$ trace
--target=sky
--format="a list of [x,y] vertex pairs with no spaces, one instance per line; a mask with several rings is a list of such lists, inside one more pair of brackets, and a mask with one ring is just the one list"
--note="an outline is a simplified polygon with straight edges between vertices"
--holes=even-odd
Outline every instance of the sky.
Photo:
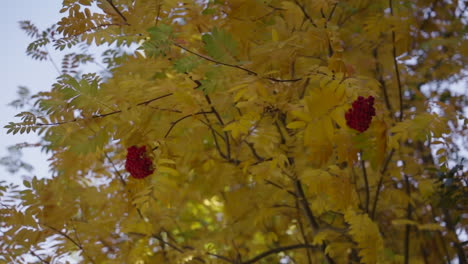
[[[18,21],[25,20],[30,20],[41,30],[45,29],[58,21],[61,17],[59,11],[61,4],[61,0],[3,0],[2,7],[0,11],[0,34],[3,36],[0,42],[0,50],[2,51],[0,67],[0,80],[2,80],[0,88],[0,157],[4,157],[8,154],[7,147],[19,143],[27,142],[32,143],[39,142],[38,137],[32,133],[28,135],[7,135],[6,130],[2,128],[10,121],[20,121],[13,116],[18,113],[18,110],[6,105],[17,98],[17,86],[27,86],[33,94],[37,92],[49,90],[54,81],[57,76],[57,71],[50,62],[44,61],[36,61],[27,56],[25,52],[27,46],[32,40],[19,27]],[[41,178],[49,175],[46,155],[40,152],[40,148],[28,148],[23,150],[23,159],[35,167],[34,171],[30,173],[22,171],[12,175],[2,166],[0,166],[0,179],[18,184],[22,182],[22,175],[36,175]],[[56,61],[60,64],[59,57],[52,55]]]

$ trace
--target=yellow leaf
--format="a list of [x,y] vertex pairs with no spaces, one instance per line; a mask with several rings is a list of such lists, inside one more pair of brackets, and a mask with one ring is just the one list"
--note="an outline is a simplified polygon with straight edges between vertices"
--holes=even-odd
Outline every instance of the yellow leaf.
[[273,42],[277,42],[279,39],[277,30],[274,28],[272,28],[272,40]]
[[179,172],[176,170],[172,168],[163,166],[158,166],[158,169],[157,169],[159,172],[166,173],[172,176],[179,176]]
[[302,128],[306,126],[306,123],[303,121],[296,121],[289,123],[287,126],[287,128],[291,129],[295,129]]
[[417,222],[413,221],[414,220],[404,219],[394,219],[396,220],[392,220],[392,224],[397,226],[402,225],[418,225]]
[[440,224],[434,223],[430,223],[432,224],[422,224],[417,226],[419,230],[438,231],[443,231],[444,229]]

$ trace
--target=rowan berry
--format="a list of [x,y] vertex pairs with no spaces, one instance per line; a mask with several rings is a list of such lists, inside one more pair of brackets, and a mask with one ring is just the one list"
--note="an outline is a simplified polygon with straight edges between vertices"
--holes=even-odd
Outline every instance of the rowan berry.
[[150,175],[154,172],[152,161],[147,155],[146,150],[146,146],[139,147],[135,146],[132,146],[127,149],[127,154],[126,159],[125,168],[130,174],[133,178],[140,179],[144,178]]
[[374,97],[370,96],[366,99],[360,95],[357,100],[352,103],[352,107],[346,112],[345,117],[348,126],[360,132],[366,131],[369,127],[372,120],[372,117],[376,115],[374,106]]

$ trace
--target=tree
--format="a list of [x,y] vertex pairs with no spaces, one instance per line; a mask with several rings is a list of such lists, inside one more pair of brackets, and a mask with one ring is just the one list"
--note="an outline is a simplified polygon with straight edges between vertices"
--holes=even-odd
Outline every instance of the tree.
[[35,39],[26,50],[35,59],[48,59],[47,45],[60,50],[93,44],[110,46],[102,55],[106,70],[101,73],[77,73],[80,63],[96,61],[99,57],[85,53],[70,53],[64,56],[61,74],[50,91],[33,95],[34,108],[17,114],[23,121],[6,124],[9,133],[37,132],[41,137],[43,150],[51,154],[52,178],[24,181],[25,190],[2,183],[2,200],[12,199],[1,204],[1,260],[10,263],[32,256],[39,263],[60,263],[72,252],[79,253],[82,263],[446,263],[455,258],[466,264],[466,245],[457,234],[466,231],[466,182],[461,165],[452,165],[460,146],[453,140],[466,135],[465,98],[444,87],[465,77],[468,51],[466,11],[468,4],[460,1],[326,0],[228,0],[190,1],[168,0],[63,0],[63,17],[55,26],[41,32],[30,22],[22,22],[21,27]]

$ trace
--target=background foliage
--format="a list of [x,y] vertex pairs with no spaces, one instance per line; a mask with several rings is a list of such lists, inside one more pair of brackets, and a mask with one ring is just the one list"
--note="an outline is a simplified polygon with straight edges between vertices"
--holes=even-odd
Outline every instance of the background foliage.
[[[454,139],[466,136],[467,118],[462,114],[467,99],[444,88],[444,84],[465,78],[468,51],[466,11],[468,4],[460,1],[302,0],[228,0],[190,1],[168,0],[63,0],[62,20],[43,32],[27,20],[19,25],[33,40],[26,51],[33,59],[47,60],[49,47],[64,51],[61,74],[50,91],[31,96],[23,89],[14,105],[22,107],[33,101],[33,106],[19,113],[20,120],[6,124],[7,133],[39,133],[43,151],[50,153],[51,178],[25,181],[23,189],[1,182],[0,229],[0,261],[7,263],[25,262],[26,257],[40,263],[63,263],[71,253],[77,253],[81,263],[446,263],[455,258],[466,264],[466,242],[460,241],[460,233],[466,233],[466,180],[461,165],[449,165],[449,160],[457,160],[459,148]],[[361,133],[346,126],[345,114],[358,96],[375,98],[376,115],[367,130]],[[143,179],[133,179],[125,169],[127,150],[130,146],[147,147],[146,157],[152,160],[154,173]],[[81,73],[79,65],[97,61],[101,56],[104,70],[99,73]],[[86,47],[92,43],[109,47],[100,57],[89,53]],[[28,165],[7,158],[3,163],[15,167]]]

